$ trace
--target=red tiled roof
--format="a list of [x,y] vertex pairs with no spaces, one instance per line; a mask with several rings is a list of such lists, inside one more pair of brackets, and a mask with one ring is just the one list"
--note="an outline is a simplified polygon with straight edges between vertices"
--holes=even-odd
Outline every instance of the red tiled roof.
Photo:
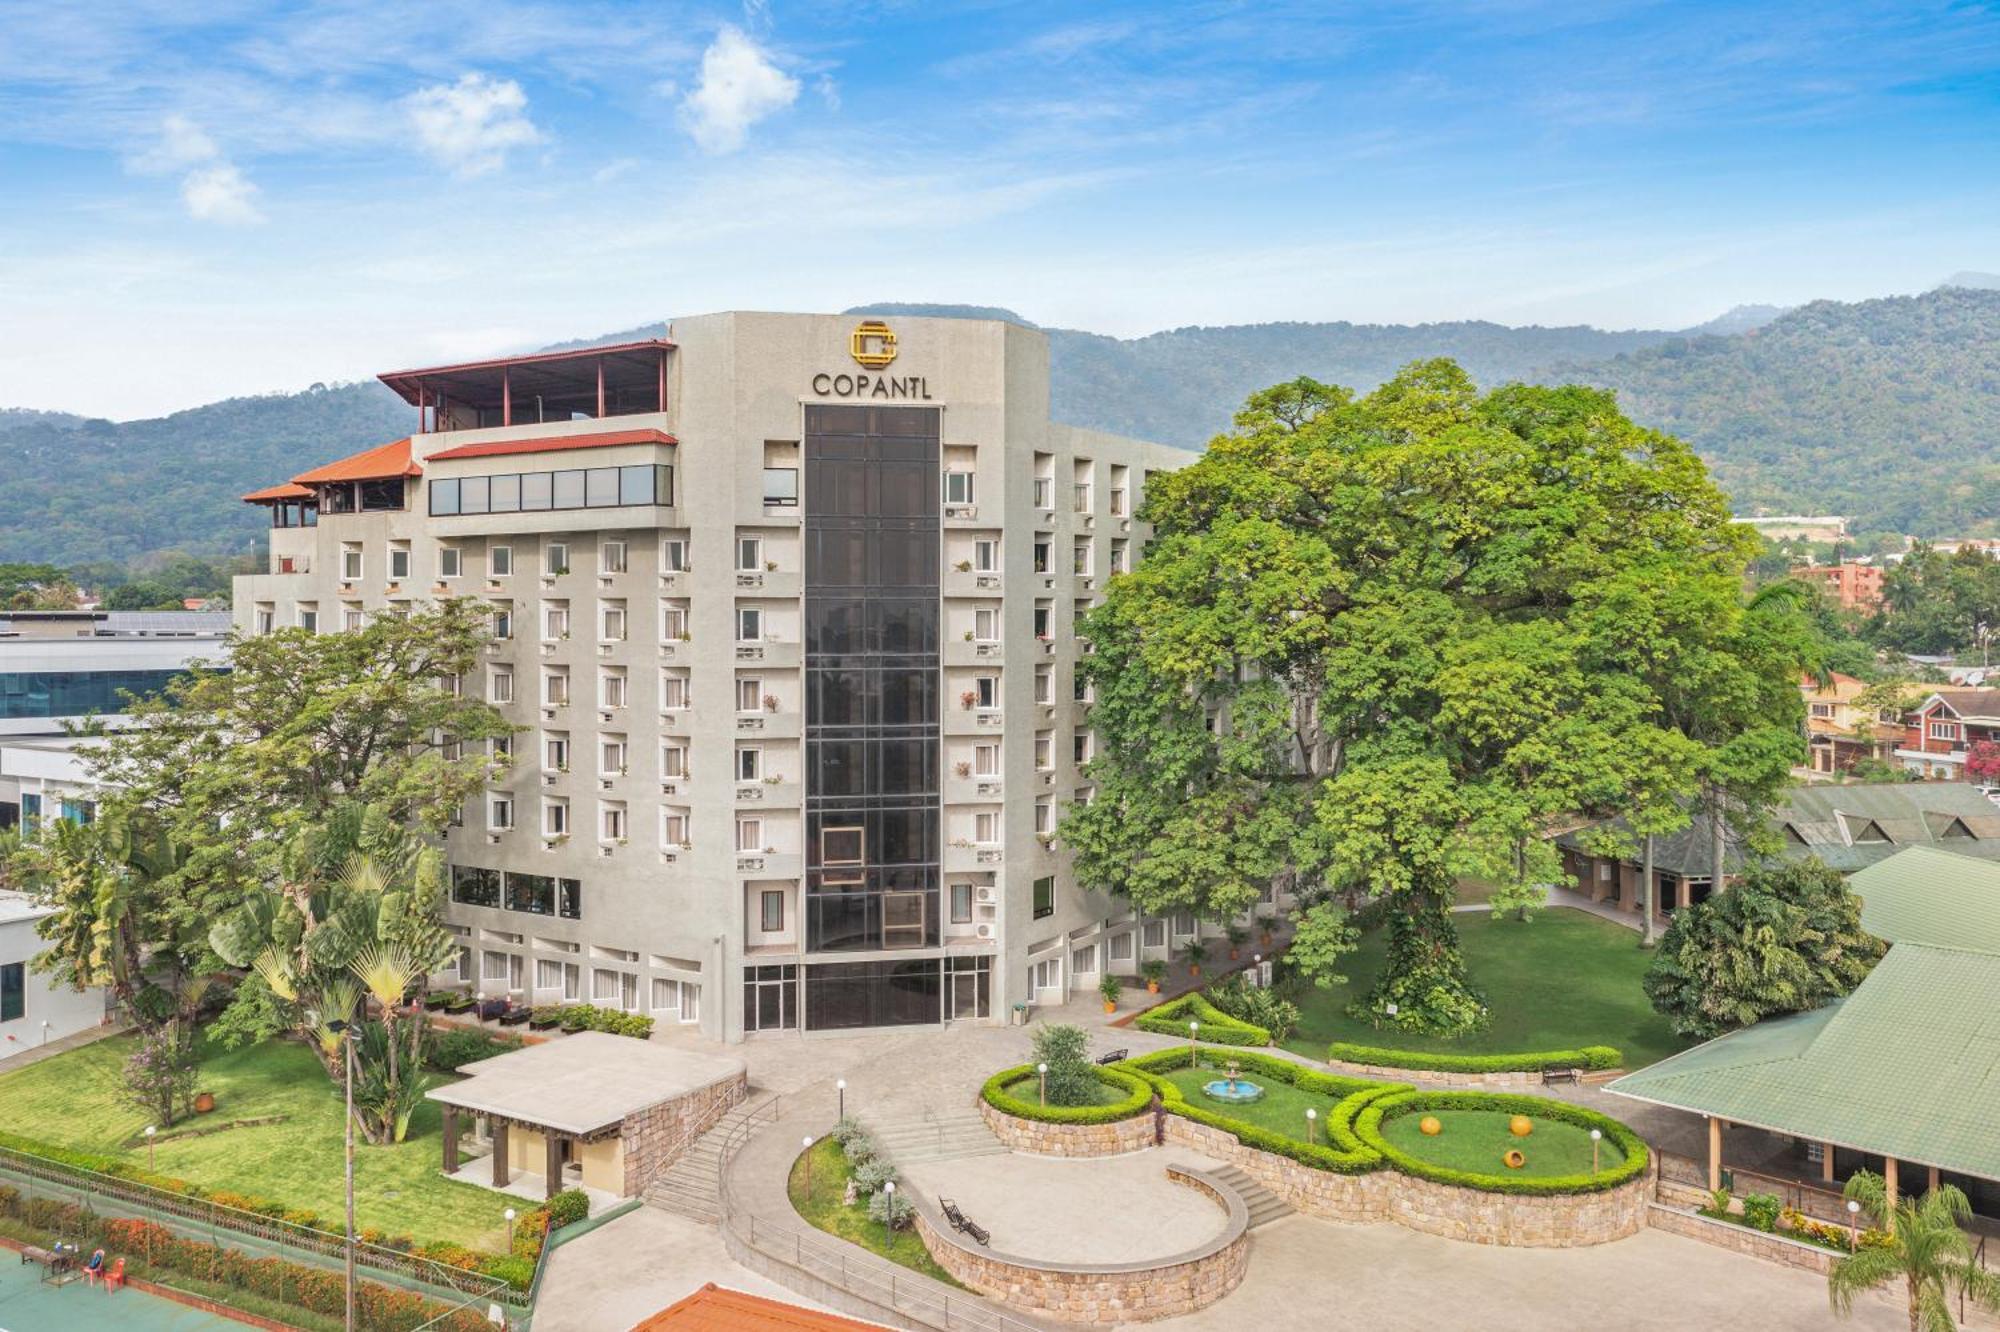
[[411,458],[411,439],[407,437],[297,475],[291,479],[294,485],[306,485],[417,476],[421,475],[421,469]]
[[463,459],[514,454],[524,454],[637,444],[673,445],[679,442],[674,436],[656,429],[630,429],[619,431],[497,441],[463,445],[429,455],[428,461]]
[[248,493],[241,497],[243,502],[262,503],[311,498],[314,492],[305,486],[290,482],[286,482]]
[[881,1332],[881,1325],[817,1312],[793,1305],[720,1287],[711,1282],[673,1305],[637,1323],[631,1332],[832,1332]]

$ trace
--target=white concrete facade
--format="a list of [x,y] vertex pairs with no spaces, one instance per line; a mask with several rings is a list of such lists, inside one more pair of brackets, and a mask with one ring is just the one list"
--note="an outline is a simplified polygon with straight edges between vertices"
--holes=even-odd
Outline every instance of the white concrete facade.
[[[1141,552],[1148,533],[1134,517],[1150,474],[1192,462],[1193,453],[1050,422],[1047,339],[1035,330],[996,321],[896,318],[893,365],[859,368],[853,316],[729,313],[679,320],[661,356],[665,410],[522,425],[529,404],[516,392],[514,425],[438,429],[412,436],[408,506],[399,511],[319,514],[317,525],[273,528],[270,573],[238,579],[234,601],[239,629],[309,625],[329,633],[383,608],[453,595],[489,601],[511,631],[462,684],[520,724],[511,773],[448,839],[453,866],[561,880],[549,911],[495,906],[456,900],[449,910],[478,989],[532,1003],[601,1002],[736,1040],[755,1006],[743,987],[751,969],[792,967],[801,984],[815,965],[936,958],[989,970],[985,1021],[1005,1021],[1013,1004],[1052,1002],[1185,944],[1194,922],[1140,922],[1122,904],[1075,884],[1066,853],[1045,838],[1067,802],[1086,794],[1081,762],[1093,744],[1075,682],[1075,620]],[[808,853],[806,605],[814,527],[804,459],[807,415],[820,404],[932,408],[938,419],[939,894],[934,944],[813,952],[805,935]],[[671,467],[671,502],[434,515],[434,486],[531,471]],[[767,477],[791,470],[795,501],[767,504]],[[481,418],[448,402],[436,415],[444,428]],[[495,452],[438,458],[476,444]]]
[[0,1070],[11,1060],[48,1043],[98,1026],[106,1020],[106,998],[101,988],[79,992],[52,984],[49,977],[34,970],[33,959],[47,947],[37,932],[37,922],[54,913],[19,894],[0,892]]

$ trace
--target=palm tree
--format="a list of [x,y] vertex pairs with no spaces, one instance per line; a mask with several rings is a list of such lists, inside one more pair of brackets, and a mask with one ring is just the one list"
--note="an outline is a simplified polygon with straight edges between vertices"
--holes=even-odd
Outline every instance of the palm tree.
[[1955,1290],[1981,1309],[2000,1310],[2000,1277],[1973,1263],[1971,1245],[1961,1227],[1973,1215],[1966,1195],[1954,1185],[1942,1185],[1916,1198],[1902,1198],[1890,1209],[1883,1178],[1862,1170],[1849,1179],[1844,1192],[1846,1198],[1858,1201],[1877,1225],[1888,1232],[1883,1242],[1862,1248],[1834,1262],[1827,1277],[1831,1309],[1843,1316],[1850,1313],[1856,1293],[1900,1280],[1905,1284],[1910,1332],[1955,1332],[1950,1299]]

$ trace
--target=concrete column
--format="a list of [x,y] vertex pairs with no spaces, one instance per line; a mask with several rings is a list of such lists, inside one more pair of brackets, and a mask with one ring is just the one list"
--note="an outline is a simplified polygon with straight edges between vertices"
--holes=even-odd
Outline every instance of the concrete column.
[[1835,1146],[1830,1142],[1824,1142],[1822,1146],[1823,1155],[1822,1166],[1822,1180],[1830,1184],[1835,1181]]
[[562,1186],[561,1152],[560,1148],[562,1139],[554,1130],[544,1128],[545,1156],[545,1198],[554,1198]]
[[446,1175],[455,1174],[459,1167],[458,1116],[457,1108],[448,1104],[443,1107],[442,1117],[443,1147],[443,1170]]
[[1690,889],[1687,880],[1678,876],[1674,881],[1675,899],[1675,909],[1685,908],[1690,905]]
[[1713,1116],[1707,1116],[1709,1152],[1709,1188],[1711,1192],[1721,1189],[1722,1120]]
[[507,1122],[495,1120],[492,1125],[492,1184],[495,1189],[505,1188],[509,1181],[508,1150],[509,1132]]
[[1898,1160],[1891,1155],[1885,1158],[1884,1176],[1885,1196],[1885,1214],[1884,1223],[1885,1229],[1893,1233],[1894,1227],[1894,1216],[1898,1198]]
[[1930,1166],[1927,1172],[1927,1191],[1935,1192],[1940,1186],[1941,1181],[1940,1174],[1940,1167]]

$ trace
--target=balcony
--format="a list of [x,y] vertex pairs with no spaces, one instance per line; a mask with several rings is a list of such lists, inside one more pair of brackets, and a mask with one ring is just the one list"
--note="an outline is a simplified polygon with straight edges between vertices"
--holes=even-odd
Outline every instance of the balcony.
[[733,645],[733,660],[740,664],[754,664],[779,668],[798,668],[802,661],[802,645],[795,641],[785,642],[768,640],[761,642],[738,642]]
[[734,786],[734,802],[737,807],[795,809],[802,805],[803,789],[796,780],[760,780],[740,782]]
[[740,736],[773,739],[798,739],[801,733],[800,717],[797,711],[735,713],[734,730]]
[[999,641],[965,640],[962,635],[958,637],[947,637],[943,644],[943,661],[946,666],[969,666],[999,664],[1004,658],[1004,645]]
[[978,777],[953,775],[946,778],[943,799],[946,804],[990,804],[1004,799],[1004,783],[998,775]]
[[944,858],[944,869],[947,874],[957,873],[962,874],[998,870],[1004,863],[1004,852],[1000,845],[947,845]]
[[942,588],[945,597],[980,596],[994,596],[1000,594],[1003,586],[1003,576],[997,572],[981,572],[952,568],[944,572]]
[[776,570],[772,571],[739,571],[734,574],[734,587],[739,594],[789,599],[797,599],[801,594],[801,576],[797,571]]
[[945,710],[943,721],[943,730],[946,735],[997,735],[1002,731],[1004,722],[1002,710],[998,709],[967,709],[952,705]]
[[802,856],[795,852],[737,852],[735,856],[735,875],[740,879],[773,879],[798,880],[803,874]]

